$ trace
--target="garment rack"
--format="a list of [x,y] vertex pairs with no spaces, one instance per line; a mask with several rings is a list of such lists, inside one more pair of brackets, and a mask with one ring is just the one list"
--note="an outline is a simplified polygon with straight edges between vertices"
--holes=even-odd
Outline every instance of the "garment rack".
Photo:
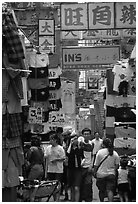
[[136,122],[114,122],[115,125],[119,125],[122,124],[123,125],[136,124]]
[[29,70],[18,69],[8,68],[2,68],[2,69],[15,71],[28,72],[32,73],[31,72],[33,71]]

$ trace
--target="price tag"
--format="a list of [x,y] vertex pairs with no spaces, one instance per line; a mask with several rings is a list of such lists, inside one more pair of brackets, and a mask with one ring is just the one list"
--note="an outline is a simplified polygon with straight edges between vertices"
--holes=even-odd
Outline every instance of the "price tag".
[[28,122],[31,124],[42,124],[42,108],[38,107],[36,108],[34,107],[30,107],[29,109],[29,113]]
[[55,112],[50,112],[49,117],[49,124],[52,126],[63,126],[65,123],[65,116],[63,112],[57,111]]

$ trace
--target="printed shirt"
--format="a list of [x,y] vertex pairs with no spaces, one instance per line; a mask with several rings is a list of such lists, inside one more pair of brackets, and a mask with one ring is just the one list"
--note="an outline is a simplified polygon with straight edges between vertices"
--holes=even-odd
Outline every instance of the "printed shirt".
[[129,66],[127,62],[126,65],[125,63],[123,67],[121,64],[116,64],[114,67],[112,71],[113,71],[115,75],[114,80],[114,85],[113,89],[114,91],[118,91],[118,87],[120,83],[120,82],[125,81],[129,81],[133,75],[133,70],[129,68]]
[[100,137],[99,140],[93,139],[92,141],[93,145],[94,143],[93,154],[96,154],[99,150],[100,148],[101,150],[101,146],[103,141]]
[[[88,168],[92,163],[92,152],[90,151],[91,152],[85,151],[82,153],[84,154],[84,158],[81,163],[82,167],[84,168]],[[90,141],[87,143],[92,144],[92,141],[88,140]]]
[[58,161],[53,163],[49,161],[56,159],[61,159],[63,158],[64,160],[65,156],[65,152],[62,146],[58,145],[55,147],[54,147],[51,145],[50,145],[46,148],[45,155],[48,160],[48,172],[51,173],[63,173],[63,161]]

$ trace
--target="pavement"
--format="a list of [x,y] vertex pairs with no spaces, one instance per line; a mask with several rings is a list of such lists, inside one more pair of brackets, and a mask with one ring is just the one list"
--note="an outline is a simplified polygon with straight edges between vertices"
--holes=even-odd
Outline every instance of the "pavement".
[[[97,179],[93,178],[93,201],[91,202],[100,202],[98,193],[98,189],[96,185],[96,180]],[[66,196],[62,195],[60,197],[60,202],[66,202],[70,202],[70,191],[69,193],[69,200],[65,201],[64,201],[64,197]],[[120,202],[119,197],[117,194],[115,197],[114,195],[114,201],[112,202]],[[49,202],[53,202],[53,199],[52,196]],[[106,197],[104,202],[108,202],[108,200]],[[64,195],[64,192],[63,193]]]

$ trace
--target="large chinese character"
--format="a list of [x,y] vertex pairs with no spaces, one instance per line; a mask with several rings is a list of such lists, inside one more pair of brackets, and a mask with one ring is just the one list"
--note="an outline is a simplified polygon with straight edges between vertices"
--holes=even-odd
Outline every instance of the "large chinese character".
[[96,25],[97,22],[105,25],[110,25],[111,23],[111,13],[110,8],[109,6],[105,6],[101,7],[97,6],[94,10],[93,8],[93,25]]
[[122,13],[122,18],[119,20],[122,21],[124,23],[126,23],[128,20],[130,25],[133,24],[133,21],[137,22],[136,21],[136,10],[134,6],[135,5],[130,5],[130,8],[126,7],[128,6],[123,6]]
[[51,29],[50,31],[51,26],[47,24],[49,23],[47,22],[46,21],[44,26],[42,26],[43,31],[42,29],[41,32],[46,32],[46,31],[50,33],[52,33]]
[[43,47],[43,50],[49,50],[51,48],[49,47],[53,47],[52,46],[51,42],[50,44],[46,38],[45,41],[40,45],[45,47]]
[[[82,21],[81,23],[81,17],[84,15],[81,15],[80,11],[84,10],[81,8],[74,9],[74,10],[70,8],[67,9],[65,9],[65,25],[69,26],[70,25],[75,25],[75,26],[79,25],[83,25]],[[76,13],[76,15],[72,15],[75,13]]]
[[65,36],[68,36],[70,34],[75,37],[78,36],[74,33],[72,32],[74,31],[70,31],[66,32]]

